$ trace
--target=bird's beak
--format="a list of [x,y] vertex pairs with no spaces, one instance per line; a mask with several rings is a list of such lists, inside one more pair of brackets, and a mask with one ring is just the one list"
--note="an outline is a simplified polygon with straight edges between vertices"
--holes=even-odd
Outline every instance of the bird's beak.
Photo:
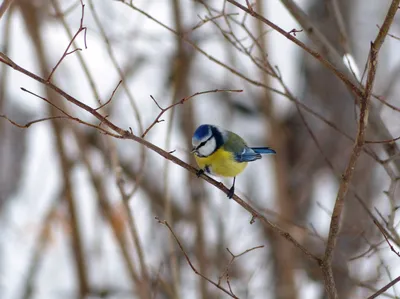
[[196,147],[193,147],[191,151],[192,154],[196,152]]

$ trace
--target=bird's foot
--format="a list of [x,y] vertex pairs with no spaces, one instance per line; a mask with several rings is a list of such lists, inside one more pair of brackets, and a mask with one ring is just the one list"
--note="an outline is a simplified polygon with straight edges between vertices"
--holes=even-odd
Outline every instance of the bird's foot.
[[233,197],[235,189],[233,185],[229,190],[227,196],[230,200],[232,197]]
[[203,173],[204,175],[204,170],[203,169],[199,169],[196,173],[197,177],[200,177]]

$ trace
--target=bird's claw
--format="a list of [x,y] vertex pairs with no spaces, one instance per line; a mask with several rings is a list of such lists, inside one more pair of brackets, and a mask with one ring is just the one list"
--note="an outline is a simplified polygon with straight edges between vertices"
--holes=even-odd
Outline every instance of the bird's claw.
[[203,173],[204,175],[204,170],[203,169],[199,169],[196,173],[197,177],[200,177]]
[[227,196],[229,199],[233,199],[232,198],[234,194],[234,191],[235,189],[233,185],[229,190],[227,194]]

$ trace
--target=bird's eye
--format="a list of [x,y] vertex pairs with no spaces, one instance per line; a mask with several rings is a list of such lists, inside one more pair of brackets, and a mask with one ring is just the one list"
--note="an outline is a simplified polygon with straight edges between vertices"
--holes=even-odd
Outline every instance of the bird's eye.
[[208,140],[206,141],[201,142],[197,148],[199,148],[203,146],[207,143]]
[[214,136],[210,136],[207,140],[205,140],[199,144],[196,148],[197,151],[199,149],[208,143],[208,141],[210,141],[213,137]]

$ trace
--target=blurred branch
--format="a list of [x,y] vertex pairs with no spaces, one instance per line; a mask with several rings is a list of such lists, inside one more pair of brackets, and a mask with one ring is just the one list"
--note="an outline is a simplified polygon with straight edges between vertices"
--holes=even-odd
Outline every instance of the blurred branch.
[[[317,47],[317,51],[310,49],[306,45],[290,34],[291,31],[287,32],[278,26],[254,11],[247,8],[234,0],[225,0],[228,2],[246,12],[272,28],[300,47],[311,55],[323,65],[333,72],[347,87],[351,91],[356,95],[357,102],[361,102],[366,91],[364,89],[356,79],[348,76],[350,72],[348,68],[344,64],[342,58],[318,29],[310,20],[304,12],[298,7],[296,3],[291,0],[280,0],[302,26],[309,37]],[[374,127],[383,138],[390,139],[391,137],[390,133],[383,123],[379,113],[372,104],[369,114],[371,114],[371,126]],[[385,37],[388,33],[389,28],[384,29],[379,32],[385,32]],[[395,162],[395,166],[400,170],[400,163]],[[322,56],[324,54],[329,58],[327,59]],[[385,23],[381,26],[385,28]],[[394,15],[389,17],[393,19]],[[396,10],[391,13],[396,13]]]
[[338,1],[339,0],[326,0],[328,3],[328,5],[332,12],[337,26],[338,27],[339,37],[339,41],[343,49],[342,49],[344,53],[343,57],[346,61],[347,62],[347,66],[350,70],[352,75],[356,81],[360,81],[353,68],[352,64],[349,58],[349,54],[352,59],[354,57],[349,43],[349,39],[348,35],[346,31],[345,23],[342,12],[341,13]]
[[3,0],[2,4],[0,6],[0,21],[2,17],[7,10],[9,6],[13,3],[14,0]]
[[[95,6],[91,0],[88,1],[95,23],[106,45],[106,48],[111,61],[118,74],[121,81],[122,87],[125,92],[127,96],[138,124],[138,129],[141,134],[144,130],[139,109],[137,105],[134,97],[127,84],[127,79],[126,74],[119,64],[117,60],[116,56],[114,52],[102,21],[98,15]],[[136,178],[135,183],[136,183],[134,188],[128,197],[131,197],[139,188],[143,177],[142,175],[144,167],[146,160],[146,156],[145,151],[143,147],[140,148],[141,153],[140,158],[139,174]]]
[[135,6],[132,2],[128,3],[121,0],[116,0],[137,11],[148,18],[161,26],[170,32],[178,36],[191,46],[197,51],[218,65],[228,70],[232,73],[236,75],[246,81],[256,86],[259,86],[270,90],[275,93],[287,97],[284,93],[270,86],[267,86],[261,82],[250,78],[232,67],[229,66],[199,47],[196,43],[192,42],[189,38],[187,38],[186,34],[181,34],[172,28],[158,20],[139,8]]
[[40,231],[38,234],[37,240],[34,246],[32,258],[28,269],[26,277],[26,281],[24,284],[23,294],[20,298],[27,299],[31,298],[34,292],[34,285],[35,279],[41,263],[44,256],[45,250],[48,243],[51,238],[51,225],[60,203],[64,195],[63,192],[59,191],[51,205],[42,222]]
[[[307,52],[319,61],[326,67],[332,71],[336,76],[342,80],[344,84],[350,88],[358,97],[362,97],[362,91],[349,79],[345,73],[347,70],[345,67],[339,68],[333,64],[328,60],[321,55],[321,53],[327,54],[330,53],[336,58],[332,61],[336,61],[340,58],[341,59],[333,49],[332,47],[327,47],[327,42],[323,44],[323,51],[320,53],[309,48],[302,42],[292,35],[292,31],[287,32],[278,26],[274,23],[265,18],[261,15],[253,11],[251,11],[246,7],[234,0],[225,0],[228,2],[253,16],[269,26]],[[289,9],[289,10],[295,17],[301,15],[304,20],[308,20],[303,12],[299,10]],[[303,26],[308,33],[315,34],[316,27],[308,22],[307,26]],[[289,3],[294,4],[292,1],[282,1],[285,5]],[[297,5],[293,6],[289,6],[293,8],[298,6]],[[339,66],[343,66],[340,63]]]
[[[74,257],[79,288],[79,294],[81,299],[85,298],[89,292],[89,281],[86,261],[86,255],[83,248],[82,233],[78,215],[78,210],[76,204],[77,201],[73,191],[73,185],[71,177],[72,175],[72,160],[67,156],[65,140],[63,138],[63,129],[57,121],[52,120],[52,126],[55,134],[57,151],[61,167],[62,176],[65,187],[65,199],[68,207],[70,230],[71,228],[71,237],[72,249]],[[54,114],[54,108],[50,109]]]
[[[65,198],[67,206],[70,229],[71,235],[69,236],[73,259],[75,274],[77,282],[79,298],[84,298],[89,292],[89,277],[86,262],[87,264],[86,256],[83,244],[81,224],[79,220],[76,197],[73,191],[72,175],[73,167],[73,163],[66,150],[66,140],[64,137],[64,128],[61,123],[54,120],[50,120],[51,126],[55,139],[55,146],[57,153],[58,160],[60,165],[59,172],[64,184]],[[36,53],[41,75],[43,76],[47,72],[48,64],[48,59],[45,54],[44,45],[40,29],[43,19],[40,18],[39,11],[32,3],[19,3],[19,7],[25,24]],[[50,105],[49,112],[51,116],[56,116],[57,111],[62,111],[65,115],[69,114],[62,110],[63,104],[59,102],[60,97],[50,89],[46,89],[47,97],[52,99],[52,102],[47,101]],[[81,21],[83,23],[83,14]],[[54,103],[60,103],[56,106]],[[0,53],[0,57],[4,56]]]
[[143,133],[143,127],[140,114],[134,98],[132,93],[126,83],[127,81],[125,75],[123,71],[119,65],[104,28],[102,23],[99,17],[93,4],[92,0],[89,0],[88,2],[95,22],[100,31],[101,35],[105,41],[107,50],[112,63],[122,81],[122,86],[129,100],[131,106],[133,110],[135,116],[138,123],[139,131]]
[[[10,46],[11,42],[10,41],[11,31],[12,9],[11,9],[8,14],[6,19],[4,21],[4,30],[2,33],[4,37],[4,43],[1,50],[5,53],[8,53],[9,51]],[[2,111],[4,106],[6,91],[8,86],[7,83],[8,74],[9,68],[7,68],[7,66],[3,64],[1,67],[0,72],[2,76],[0,80],[0,111]],[[6,1],[2,3],[4,6],[7,1]],[[0,15],[0,19],[1,21],[1,17]]]
[[376,141],[365,141],[366,144],[373,144],[386,143],[390,143],[394,144],[394,142],[400,139],[400,135],[399,137],[388,140]]
[[325,286],[329,298],[336,298],[338,297],[332,270],[332,265],[333,251],[335,247],[340,226],[344,202],[348,189],[356,164],[358,158],[365,143],[366,128],[368,123],[369,105],[378,62],[378,54],[388,32],[398,8],[400,0],[393,0],[385,19],[384,23],[375,40],[371,45],[369,60],[369,69],[364,93],[360,100],[360,115],[358,125],[358,130],[356,140],[347,166],[342,177],[342,181],[340,185],[335,203],[334,209],[332,214],[330,228],[324,257],[321,266],[324,274]]
[[[135,267],[130,255],[130,251],[124,232],[125,231],[123,226],[121,226],[121,222],[115,208],[110,204],[105,187],[107,184],[104,178],[101,174],[96,174],[90,161],[90,148],[86,142],[86,139],[79,134],[77,130],[74,130],[79,146],[81,158],[87,169],[95,191],[97,199],[103,215],[109,224],[117,244],[118,244],[128,272],[134,286],[139,294],[139,298],[146,299],[144,298],[149,298],[147,292],[148,285],[144,285],[136,271]],[[129,211],[125,212],[129,214]]]
[[120,165],[117,149],[114,142],[110,141],[110,158],[112,166],[115,176],[117,186],[120,194],[127,218],[127,223],[130,234],[135,246],[138,259],[139,259],[140,268],[144,283],[137,286],[142,289],[141,292],[145,298],[151,298],[150,289],[149,277],[145,260],[143,248],[137,231],[137,227],[135,219],[129,205],[129,196],[125,190],[124,181],[122,177],[122,169]]
[[349,39],[348,35],[346,31],[345,22],[339,6],[338,0],[326,0],[330,8],[333,13],[334,18],[338,28],[339,34],[339,39],[343,48],[344,52],[344,53],[351,54],[350,46],[349,43]]

